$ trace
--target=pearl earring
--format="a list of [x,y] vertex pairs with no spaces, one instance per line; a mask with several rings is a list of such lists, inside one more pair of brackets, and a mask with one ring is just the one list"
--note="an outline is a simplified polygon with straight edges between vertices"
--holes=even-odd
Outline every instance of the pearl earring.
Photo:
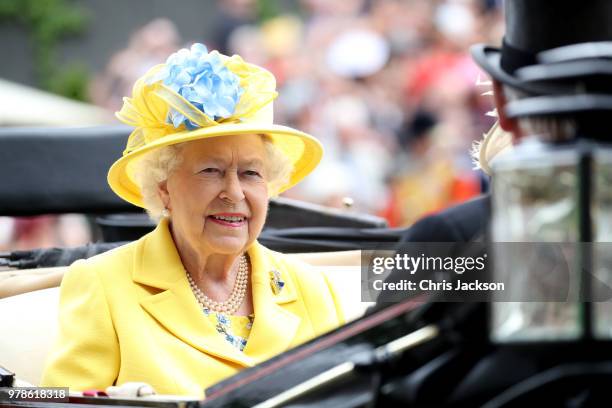
[[161,213],[162,217],[167,218],[170,216],[169,210],[166,208],[164,208]]

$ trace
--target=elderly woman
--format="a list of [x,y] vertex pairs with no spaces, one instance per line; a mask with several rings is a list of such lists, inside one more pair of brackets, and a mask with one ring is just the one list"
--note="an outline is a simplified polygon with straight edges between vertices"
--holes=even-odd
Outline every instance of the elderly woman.
[[166,63],[153,68],[135,84],[132,98],[126,98],[118,118],[137,129],[130,135],[124,155],[110,168],[108,179],[111,187],[121,198],[146,209],[159,223],[155,230],[137,241],[88,260],[76,262],[63,279],[61,287],[59,339],[48,360],[42,383],[46,386],[67,386],[74,390],[95,389],[137,381],[149,383],[158,393],[202,396],[204,388],[340,325],[344,321],[335,293],[323,275],[256,242],[265,222],[269,198],[296,184],[317,165],[323,152],[319,143],[310,136],[290,128],[272,124],[272,100],[276,97],[274,76],[261,68],[244,62],[239,56],[226,57],[197,44],[170,56]]

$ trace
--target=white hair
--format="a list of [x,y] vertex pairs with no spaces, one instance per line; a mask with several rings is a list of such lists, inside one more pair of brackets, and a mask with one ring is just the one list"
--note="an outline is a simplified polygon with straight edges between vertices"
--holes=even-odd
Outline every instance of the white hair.
[[[152,220],[158,221],[164,209],[164,205],[159,194],[158,185],[168,179],[172,171],[183,161],[182,150],[188,142],[157,148],[146,154],[135,163],[136,169],[135,174],[143,199],[144,207]],[[274,197],[278,195],[281,188],[289,183],[294,167],[290,160],[272,141],[269,135],[260,135],[263,139],[266,156],[265,165],[265,174],[269,196]]]
[[[571,118],[553,115],[548,116],[538,116],[522,117],[517,119],[517,124],[523,135],[537,135],[541,140],[549,142],[556,142],[569,140],[573,138],[576,133],[576,122]],[[474,143],[470,152],[475,168],[479,168],[491,175],[490,163],[494,157],[504,151],[509,150],[512,146],[512,135],[502,129],[497,121],[490,130],[485,134],[483,139]],[[506,101],[509,102],[529,97],[528,94],[506,85],[503,85],[503,91]],[[493,110],[492,116],[498,116],[497,111]]]

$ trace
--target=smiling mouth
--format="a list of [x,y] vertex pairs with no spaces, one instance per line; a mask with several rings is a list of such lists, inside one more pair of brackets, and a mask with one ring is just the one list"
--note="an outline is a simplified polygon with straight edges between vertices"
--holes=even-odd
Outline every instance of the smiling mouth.
[[242,226],[246,222],[247,218],[244,216],[227,216],[215,215],[211,215],[206,218],[212,219],[210,220],[216,223],[227,226],[237,227]]

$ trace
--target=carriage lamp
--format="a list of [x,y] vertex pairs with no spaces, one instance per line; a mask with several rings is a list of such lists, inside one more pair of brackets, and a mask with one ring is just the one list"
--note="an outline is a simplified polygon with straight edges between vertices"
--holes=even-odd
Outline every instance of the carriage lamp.
[[588,339],[610,339],[612,335],[612,227],[612,146],[584,140],[562,145],[542,143],[535,140],[527,140],[492,162],[491,203],[492,220],[488,237],[493,255],[492,279],[509,282],[507,293],[492,296],[489,315],[490,338],[496,342],[574,341]]

